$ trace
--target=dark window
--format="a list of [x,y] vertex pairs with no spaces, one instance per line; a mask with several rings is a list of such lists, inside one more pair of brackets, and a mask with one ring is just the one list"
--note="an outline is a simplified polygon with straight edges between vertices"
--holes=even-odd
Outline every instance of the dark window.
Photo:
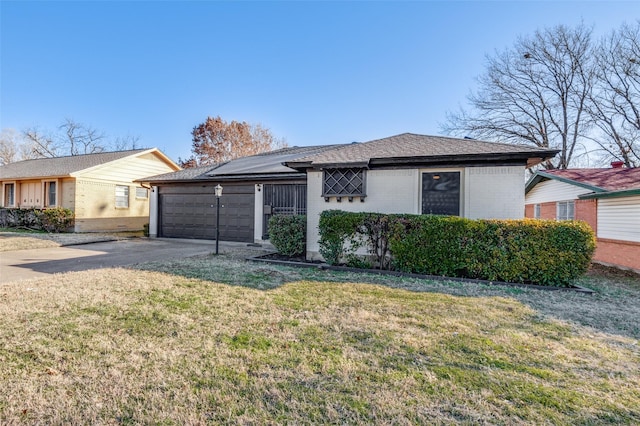
[[51,181],[49,182],[45,182],[45,193],[46,191],[45,198],[46,202],[45,205],[49,207],[54,206],[56,206],[56,188],[57,186],[55,181]]
[[358,196],[362,197],[366,195],[365,190],[365,170],[361,168],[352,168],[348,169],[325,169],[323,176],[323,196],[328,197],[335,196],[339,197],[344,196]]
[[11,183],[9,184],[5,184],[4,191],[4,206],[6,207],[10,207],[15,206],[15,184]]
[[460,172],[431,172],[422,174],[422,214],[449,215],[460,216]]
[[263,239],[268,239],[268,224],[270,217],[277,214],[284,215],[306,215],[307,188],[306,184],[262,184],[263,198],[263,212],[264,216],[263,225]]

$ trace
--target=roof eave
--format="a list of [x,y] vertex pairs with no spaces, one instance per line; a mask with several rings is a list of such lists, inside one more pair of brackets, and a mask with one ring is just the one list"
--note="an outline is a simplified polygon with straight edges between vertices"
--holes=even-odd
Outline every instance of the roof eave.
[[578,196],[579,199],[592,199],[609,198],[613,198],[633,196],[640,195],[640,188],[629,189],[612,191],[607,191],[584,194]]
[[[551,179],[559,181],[568,184],[593,191],[597,193],[606,192],[606,189],[592,185],[587,184],[575,180],[560,176],[555,175],[555,174],[543,171],[538,171],[525,187],[525,194],[529,192],[536,185],[543,180]],[[538,175],[541,178],[537,179]]]

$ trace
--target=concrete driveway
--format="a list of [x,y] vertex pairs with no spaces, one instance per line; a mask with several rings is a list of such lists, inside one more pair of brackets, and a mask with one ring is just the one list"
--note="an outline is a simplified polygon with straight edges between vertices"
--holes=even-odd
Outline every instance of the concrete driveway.
[[[215,241],[159,239],[128,239],[116,241],[103,242],[72,246],[34,249],[4,252],[0,253],[0,284],[51,275],[57,273],[123,266],[152,261],[167,260],[211,253],[215,251]],[[238,243],[220,242],[221,250],[238,245]]]

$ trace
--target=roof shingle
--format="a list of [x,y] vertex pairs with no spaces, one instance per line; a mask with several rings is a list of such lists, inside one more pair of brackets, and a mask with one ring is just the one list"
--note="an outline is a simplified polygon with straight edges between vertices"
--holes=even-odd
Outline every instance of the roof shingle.
[[633,189],[640,189],[640,168],[592,168],[588,169],[578,169],[552,170],[544,171],[544,175],[550,175],[577,182],[607,191],[617,191]]
[[38,178],[62,176],[68,176],[76,172],[113,161],[147,151],[150,149],[137,149],[135,150],[119,151],[61,157],[45,158],[26,160],[22,161],[0,166],[0,179],[5,180],[10,179],[33,178]]
[[525,157],[547,157],[555,155],[559,150],[546,149],[528,146],[489,142],[470,139],[465,139],[437,136],[431,136],[408,133],[362,143],[354,143],[318,154],[305,157],[291,163],[292,165],[306,163],[316,166],[339,164],[357,164],[368,163],[373,160],[442,157],[471,156],[483,156],[506,154],[521,154]]

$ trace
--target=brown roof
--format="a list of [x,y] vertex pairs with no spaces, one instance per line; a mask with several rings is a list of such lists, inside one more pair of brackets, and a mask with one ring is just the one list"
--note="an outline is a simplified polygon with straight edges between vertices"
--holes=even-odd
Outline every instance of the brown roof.
[[0,166],[0,180],[49,177],[64,176],[68,176],[76,172],[148,151],[152,151],[155,149],[139,149],[133,150],[108,152],[80,155],[26,160],[5,165]]
[[544,159],[553,157],[559,151],[528,146],[437,136],[431,136],[405,133],[394,136],[362,143],[354,143],[289,162],[288,166],[305,168],[303,167],[358,164],[389,164],[394,160],[406,163],[424,161],[432,161],[438,159],[460,161],[474,159],[508,158],[526,161],[531,159],[529,166],[539,163]]
[[563,179],[572,181],[593,187],[593,189],[600,189],[608,191],[618,191],[632,189],[640,189],[640,168],[601,168],[597,169],[579,169],[553,170],[545,171],[543,175],[554,176]]

